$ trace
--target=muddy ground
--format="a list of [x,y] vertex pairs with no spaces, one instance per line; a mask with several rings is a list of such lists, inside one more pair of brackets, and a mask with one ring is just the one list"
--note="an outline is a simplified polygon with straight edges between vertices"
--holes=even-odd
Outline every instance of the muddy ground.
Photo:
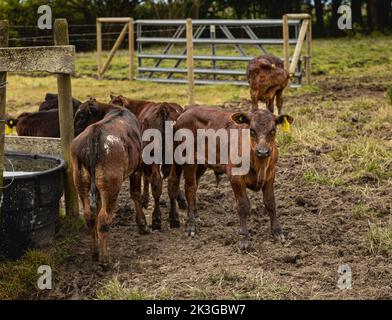
[[[303,156],[284,156],[279,159],[275,189],[277,209],[286,239],[286,244],[275,243],[271,237],[269,219],[263,212],[261,194],[249,191],[252,207],[248,223],[251,246],[247,253],[240,253],[238,247],[239,220],[234,207],[235,202],[232,191],[225,177],[217,188],[214,176],[210,171],[202,178],[198,193],[198,211],[201,219],[195,238],[187,238],[184,231],[185,212],[181,211],[182,227],[171,231],[168,225],[168,204],[166,190],[162,199],[163,231],[155,231],[148,235],[139,235],[135,223],[135,213],[128,193],[129,185],[126,181],[120,196],[117,213],[110,234],[111,271],[103,272],[91,259],[87,230],[83,229],[79,232],[70,257],[58,268],[54,289],[42,297],[50,299],[93,299],[104,284],[115,278],[126,288],[131,288],[145,297],[170,299],[177,298],[193,299],[198,298],[217,299],[222,298],[301,299],[392,298],[391,252],[371,253],[366,242],[369,227],[367,219],[357,219],[352,213],[354,205],[361,201],[362,194],[347,186],[333,186],[307,183],[303,178],[304,168],[311,162],[316,169],[321,164],[323,150],[310,150]],[[321,92],[287,98],[286,111],[308,101],[317,103],[325,99],[344,101],[362,96],[381,98],[386,89],[364,84],[344,88],[335,79],[321,86]],[[378,218],[382,222],[388,222],[391,205],[391,184],[385,181],[374,187],[374,197],[369,205],[386,213]],[[341,290],[337,287],[339,265],[348,264],[352,271],[352,290]],[[235,109],[240,102],[230,102],[228,106]],[[149,222],[152,210],[151,205],[146,212]],[[240,107],[248,106],[243,100]],[[365,184],[370,181],[358,181]]]

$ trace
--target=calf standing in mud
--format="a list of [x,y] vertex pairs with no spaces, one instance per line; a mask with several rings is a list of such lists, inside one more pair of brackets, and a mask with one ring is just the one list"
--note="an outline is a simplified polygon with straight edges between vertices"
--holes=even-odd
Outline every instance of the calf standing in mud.
[[[212,130],[216,132],[226,133],[228,138],[224,144],[220,136],[220,144],[216,144],[213,150],[209,150],[210,144],[206,139],[191,141],[195,144],[191,150],[204,150],[203,155],[196,152],[181,166],[177,164],[172,168],[169,180],[169,194],[172,204],[177,194],[182,169],[185,181],[185,192],[188,205],[187,233],[192,236],[195,232],[196,193],[200,178],[209,167],[219,174],[227,174],[236,199],[237,209],[240,219],[240,233],[241,237],[240,248],[245,250],[248,246],[248,238],[247,219],[250,209],[250,204],[246,190],[248,188],[254,191],[262,190],[265,210],[270,215],[272,234],[277,241],[284,242],[284,237],[281,226],[277,218],[274,193],[275,167],[278,157],[278,151],[275,141],[276,127],[287,120],[290,124],[293,120],[289,115],[283,115],[276,117],[270,112],[266,110],[257,110],[250,113],[232,113],[216,109],[212,109],[199,106],[186,109],[176,122],[175,129],[176,133],[183,129],[190,131],[193,137],[198,136],[199,130]],[[228,150],[229,154],[233,152],[243,159],[248,156],[249,167],[244,173],[239,174],[234,170],[240,166],[234,163],[231,158],[224,160],[221,153],[223,149],[232,149],[234,146],[237,150]],[[238,134],[243,129],[247,129],[245,137]],[[175,206],[171,206],[172,213],[177,215]],[[238,139],[238,143],[232,143],[234,139]],[[211,153],[215,159],[209,159]],[[248,148],[244,148],[244,143],[247,143]],[[190,143],[185,140],[183,144]]]
[[105,267],[108,262],[108,234],[112,221],[117,198],[124,180],[129,177],[130,181],[131,196],[135,205],[137,224],[141,233],[148,233],[146,221],[141,204],[140,177],[141,173],[141,156],[142,148],[139,124],[135,116],[127,110],[118,106],[103,104],[91,99],[81,105],[75,116],[75,131],[78,135],[71,144],[71,151],[74,181],[83,205],[84,217],[92,235],[92,249],[94,258],[99,258],[100,263]]
[[[154,200],[154,209],[152,215],[152,230],[161,230],[161,213],[159,204],[162,191],[163,179],[169,175],[171,165],[167,164],[165,158],[165,121],[176,121],[183,111],[182,107],[175,103],[166,103],[168,102],[157,103],[149,101],[137,100],[132,100],[121,95],[116,97],[111,96],[111,104],[123,106],[136,115],[140,123],[142,133],[149,129],[155,129],[159,131],[161,136],[161,149],[156,151],[162,152],[162,165],[157,163],[143,164],[143,196],[142,200],[143,206],[146,209],[149,201],[149,185],[151,184],[152,193]],[[181,209],[186,209],[186,202],[182,192],[180,191],[177,198],[177,203]],[[180,223],[176,216],[169,215],[170,228],[178,228]],[[143,147],[151,142],[151,141],[144,141]],[[161,169],[163,177],[159,174]]]

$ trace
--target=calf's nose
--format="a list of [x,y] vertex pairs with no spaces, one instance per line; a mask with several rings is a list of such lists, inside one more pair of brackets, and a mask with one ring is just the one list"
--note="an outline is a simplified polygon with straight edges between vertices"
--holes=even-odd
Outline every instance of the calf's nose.
[[256,155],[261,158],[264,158],[270,156],[270,152],[269,148],[263,147],[257,147],[256,151]]

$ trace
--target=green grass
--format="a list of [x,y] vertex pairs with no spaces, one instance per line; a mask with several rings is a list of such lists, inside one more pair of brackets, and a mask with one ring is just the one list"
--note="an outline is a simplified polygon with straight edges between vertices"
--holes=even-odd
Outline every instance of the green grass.
[[388,94],[387,92],[389,100],[391,106],[392,104],[392,85],[391,85],[388,90]]
[[40,265],[49,265],[53,273],[53,281],[55,286],[57,274],[56,270],[57,266],[63,263],[73,256],[73,249],[75,245],[75,234],[79,231],[83,224],[80,219],[74,222],[64,217],[61,222],[62,227],[60,231],[57,235],[53,246],[43,249],[39,249],[29,250],[22,258],[15,262],[6,260],[0,261],[0,300],[9,299],[28,299],[38,297],[43,293],[37,286],[37,281],[40,275],[36,273]]
[[392,227],[391,223],[385,227],[379,225],[375,223],[369,222],[369,229],[367,239],[368,248],[369,252],[374,253],[372,254],[377,254],[385,252],[392,250]]
[[54,261],[52,256],[48,253],[41,250],[29,250],[19,262],[4,261],[0,262],[0,301],[5,299],[9,300],[29,298],[34,291],[39,296],[39,290],[37,286],[37,281],[39,276],[37,273],[38,267],[42,265],[48,265],[54,268]]
[[128,288],[125,284],[120,282],[117,278],[113,278],[102,285],[102,287],[98,290],[96,294],[96,298],[100,300],[140,300],[151,299],[151,297],[142,291],[136,288]]

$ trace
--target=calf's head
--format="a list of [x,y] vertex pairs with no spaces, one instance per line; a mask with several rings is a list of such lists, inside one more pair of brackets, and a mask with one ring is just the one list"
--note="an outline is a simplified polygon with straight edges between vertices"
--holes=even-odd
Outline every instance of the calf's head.
[[74,119],[74,124],[75,136],[79,135],[86,127],[92,124],[101,120],[104,116],[99,104],[95,99],[91,98],[89,100],[81,104],[78,108],[75,114]]
[[250,113],[245,113],[239,112],[232,114],[232,120],[236,123],[244,126],[244,128],[249,128],[250,132],[250,147],[252,152],[259,158],[266,158],[270,156],[272,152],[272,149],[275,145],[275,138],[277,127],[286,121],[291,124],[293,122],[293,118],[288,115],[284,115],[276,116],[272,113],[266,110],[257,110]]
[[110,99],[110,104],[118,105],[120,106],[124,106],[122,107],[126,106],[127,103],[126,98],[121,95],[118,96],[110,95],[111,101]]

